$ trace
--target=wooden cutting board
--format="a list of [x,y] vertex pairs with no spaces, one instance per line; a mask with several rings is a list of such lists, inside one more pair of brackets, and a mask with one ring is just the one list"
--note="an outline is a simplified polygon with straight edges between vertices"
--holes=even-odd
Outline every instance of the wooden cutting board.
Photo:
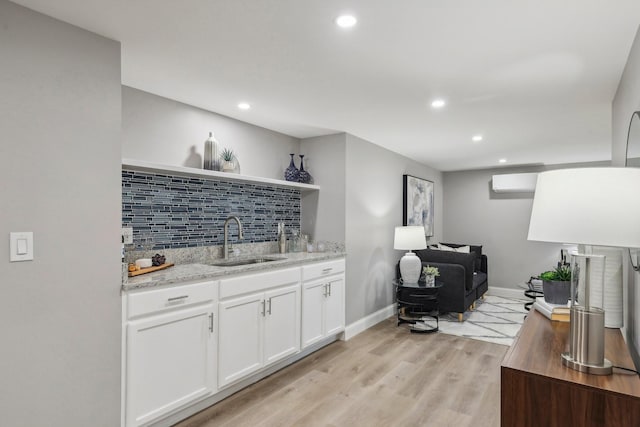
[[132,277],[144,274],[149,273],[160,270],[165,269],[174,265],[173,263],[165,263],[158,266],[154,266],[146,268],[141,269],[136,271],[130,272],[128,274],[129,277]]

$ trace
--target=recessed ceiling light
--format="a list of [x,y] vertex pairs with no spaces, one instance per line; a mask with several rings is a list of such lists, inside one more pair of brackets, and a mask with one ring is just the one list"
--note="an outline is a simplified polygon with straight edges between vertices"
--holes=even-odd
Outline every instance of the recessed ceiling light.
[[446,103],[443,99],[436,99],[432,101],[431,106],[434,108],[438,109],[444,107]]
[[474,135],[472,138],[472,139],[474,142],[478,142],[483,140],[483,136],[481,135]]
[[499,163],[506,163],[507,161],[507,159],[501,158],[503,159],[499,159]]
[[356,25],[357,21],[357,19],[352,15],[342,15],[338,17],[337,17],[335,21],[338,26],[342,28],[350,28]]
[[242,102],[237,105],[238,108],[242,110],[249,110],[251,107],[251,105],[245,102]]

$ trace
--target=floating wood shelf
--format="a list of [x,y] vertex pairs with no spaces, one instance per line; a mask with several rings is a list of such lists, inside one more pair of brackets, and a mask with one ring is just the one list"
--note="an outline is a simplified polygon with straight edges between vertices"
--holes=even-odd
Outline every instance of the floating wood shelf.
[[303,192],[319,191],[320,187],[316,185],[298,183],[282,180],[229,173],[206,170],[179,166],[158,164],[132,159],[122,159],[122,170],[145,172],[183,176],[205,179],[220,179],[257,184],[265,184],[274,185],[282,187],[296,188]]

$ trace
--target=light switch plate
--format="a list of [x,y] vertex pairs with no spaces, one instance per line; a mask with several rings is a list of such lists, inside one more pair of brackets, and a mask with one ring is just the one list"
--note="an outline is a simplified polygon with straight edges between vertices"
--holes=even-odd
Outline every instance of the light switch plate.
[[29,261],[34,259],[33,238],[33,232],[10,232],[10,262]]
[[122,243],[125,244],[133,244],[133,228],[129,227],[124,227],[123,226],[121,236],[122,234]]

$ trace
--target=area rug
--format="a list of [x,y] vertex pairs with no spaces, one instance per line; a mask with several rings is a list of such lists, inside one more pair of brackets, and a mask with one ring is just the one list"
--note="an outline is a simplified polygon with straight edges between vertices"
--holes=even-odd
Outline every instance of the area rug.
[[456,314],[442,314],[439,319],[439,329],[441,333],[455,335],[510,346],[518,332],[523,322],[527,312],[524,308],[525,299],[516,299],[494,296],[486,296],[485,300],[481,299],[477,301],[475,310],[465,312],[463,322],[459,322]]

